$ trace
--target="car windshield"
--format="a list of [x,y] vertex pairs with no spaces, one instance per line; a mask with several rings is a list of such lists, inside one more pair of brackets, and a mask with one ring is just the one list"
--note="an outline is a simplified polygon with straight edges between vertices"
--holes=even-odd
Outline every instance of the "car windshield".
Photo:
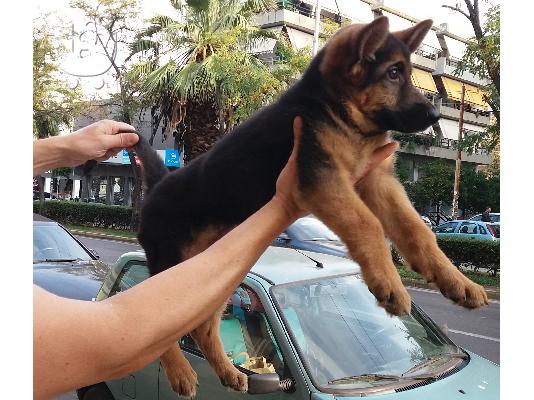
[[51,224],[49,225],[34,225],[33,230],[33,259],[34,263],[44,261],[62,261],[89,260],[93,259],[88,252],[59,225]]
[[339,389],[353,389],[369,387],[391,383],[391,377],[403,379],[402,375],[429,373],[453,358],[466,356],[430,320],[413,307],[411,315],[400,317],[391,316],[379,306],[365,284],[357,275],[338,277],[273,286],[271,290],[279,310],[310,376],[318,386]]
[[333,232],[322,222],[315,218],[309,217],[301,218],[294,223],[291,227],[298,235],[300,240],[319,240],[336,241],[340,241],[340,238]]

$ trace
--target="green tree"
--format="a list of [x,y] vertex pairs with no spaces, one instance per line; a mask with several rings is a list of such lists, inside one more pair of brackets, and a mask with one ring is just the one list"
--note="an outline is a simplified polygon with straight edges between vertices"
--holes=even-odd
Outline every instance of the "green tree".
[[156,117],[156,125],[163,124],[165,135],[174,134],[176,147],[182,150],[187,161],[208,150],[215,141],[230,130],[234,124],[244,120],[263,105],[273,100],[284,87],[284,83],[272,75],[268,67],[255,57],[247,52],[257,40],[276,37],[274,33],[262,30],[253,25],[255,15],[270,8],[274,2],[270,0],[175,0],[170,2],[181,18],[176,20],[168,16],[157,16],[151,19],[151,24],[137,35],[138,40],[132,47],[132,51],[144,53],[147,59],[137,65],[131,73],[144,81],[143,96],[154,104],[153,113]]
[[473,28],[474,36],[467,45],[466,50],[455,72],[457,75],[461,75],[464,71],[468,71],[483,79],[487,79],[491,82],[486,88],[486,100],[491,107],[495,117],[495,124],[489,126],[487,130],[480,134],[469,135],[461,144],[462,148],[471,151],[477,146],[481,146],[489,150],[493,150],[499,142],[500,134],[500,5],[491,5],[485,15],[485,23],[481,23],[478,0],[464,0],[467,10],[463,9],[458,2],[455,6],[443,5],[443,7],[451,9],[466,17],[470,22]]
[[[60,44],[61,37],[56,36],[49,30],[48,17],[42,16],[34,21],[33,30],[33,137],[40,139],[58,135],[62,129],[71,127],[75,117],[79,115],[86,105],[83,95],[79,89],[71,89],[66,81],[61,75],[59,64],[65,50]],[[43,212],[44,202],[44,177],[37,177],[39,185],[39,197],[40,201],[39,212]]]
[[61,59],[65,52],[64,47],[58,42],[62,39],[56,36],[49,30],[46,17],[34,21],[33,32],[33,133],[35,138],[44,138],[57,135],[62,129],[71,127],[75,117],[79,115],[86,105],[83,95],[79,89],[71,89],[65,79],[61,75],[59,64]]
[[[118,119],[127,123],[132,124],[135,114],[140,111],[142,105],[139,99],[140,84],[127,73],[133,63],[132,58],[133,54],[124,60],[117,58],[117,49],[121,47],[131,47],[134,40],[132,33],[138,24],[139,6],[138,0],[72,0],[71,7],[81,9],[89,20],[97,43],[113,69],[113,75],[118,87],[118,93],[110,93],[111,105],[118,109]],[[133,193],[131,229],[136,231],[139,223],[142,183],[140,167],[136,164],[133,154],[128,152],[134,175],[134,189]]]
[[436,160],[422,166],[420,170],[421,177],[415,182],[409,182],[405,183],[407,193],[415,207],[420,212],[430,205],[434,206],[440,204],[440,202],[448,204],[452,203],[452,191],[454,180],[454,167],[443,160]]
[[[452,204],[454,177],[454,166],[443,160],[436,160],[422,166],[420,170],[420,177],[417,182],[409,182],[406,178],[405,167],[397,161],[396,170],[400,180],[405,187],[409,197],[416,209],[422,212],[427,206],[435,206],[441,204]],[[488,205],[495,211],[499,210],[500,204],[499,197],[500,183],[498,170],[492,176],[478,171],[473,167],[463,162],[461,171],[460,186],[459,207],[466,216],[482,212]]]

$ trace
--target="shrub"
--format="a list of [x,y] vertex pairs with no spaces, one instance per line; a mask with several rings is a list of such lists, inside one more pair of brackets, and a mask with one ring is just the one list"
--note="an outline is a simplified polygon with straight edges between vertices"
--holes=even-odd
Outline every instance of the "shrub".
[[[473,266],[475,269],[484,268],[491,270],[495,276],[500,267],[500,247],[499,242],[488,241],[448,237],[437,237],[437,243],[441,249],[456,266],[467,265]],[[392,255],[393,259],[396,264],[402,264],[402,259],[392,245]]]
[[[63,224],[78,225],[94,227],[118,229],[129,229],[131,220],[132,211],[131,207],[117,206],[69,201],[57,201],[54,200],[45,202],[42,214],[47,217]],[[35,201],[33,208],[34,212],[38,214],[39,208],[39,202]]]

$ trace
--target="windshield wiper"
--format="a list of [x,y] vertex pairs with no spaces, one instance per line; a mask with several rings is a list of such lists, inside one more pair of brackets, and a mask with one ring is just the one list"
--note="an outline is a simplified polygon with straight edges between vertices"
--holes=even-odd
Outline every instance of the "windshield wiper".
[[347,377],[339,378],[328,382],[328,384],[351,383],[361,381],[372,382],[386,380],[396,381],[413,380],[421,380],[434,379],[436,375],[430,374],[425,374],[410,376],[403,376],[404,374],[400,376],[395,375],[379,374],[363,374],[361,375],[351,376]]
[[468,355],[464,353],[442,353],[444,354],[439,354],[431,356],[427,359],[419,364],[416,365],[408,370],[401,375],[405,376],[420,369],[424,368],[444,358],[454,358],[467,359]]
[[53,259],[49,258],[51,259],[45,259],[40,262],[68,262],[79,261],[83,260],[81,258],[77,258],[73,259],[72,258],[68,259],[67,258],[63,259]]

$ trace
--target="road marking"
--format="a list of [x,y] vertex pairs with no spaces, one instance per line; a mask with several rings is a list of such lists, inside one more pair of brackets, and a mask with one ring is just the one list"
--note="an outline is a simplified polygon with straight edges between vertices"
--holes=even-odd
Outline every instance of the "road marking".
[[[431,289],[424,288],[420,288],[411,286],[406,288],[409,290],[417,291],[421,292],[425,292],[435,294],[442,295],[441,292]],[[500,301],[498,300],[492,299],[488,299],[489,304],[490,303],[493,303],[500,304]]]
[[477,334],[473,333],[467,332],[451,329],[450,328],[446,330],[448,332],[465,335],[483,339],[498,342],[500,342],[500,339]]

